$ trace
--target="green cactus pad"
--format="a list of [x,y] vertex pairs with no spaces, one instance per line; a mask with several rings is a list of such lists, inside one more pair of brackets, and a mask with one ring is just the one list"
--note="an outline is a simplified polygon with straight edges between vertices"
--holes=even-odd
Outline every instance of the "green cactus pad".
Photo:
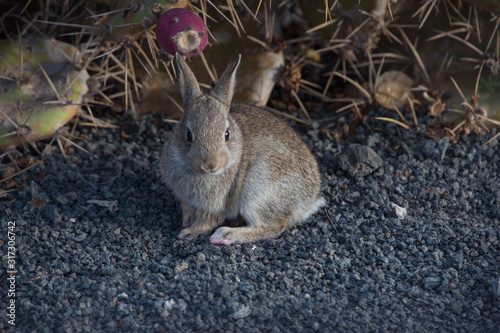
[[[70,45],[52,39],[34,40],[24,40],[13,42],[9,40],[0,41],[0,57],[4,59],[0,64],[0,136],[0,151],[19,145],[27,141],[36,141],[50,137],[76,115],[80,107],[82,100],[88,89],[86,82],[89,76],[86,70],[78,70],[74,64],[80,55],[77,49]],[[57,93],[53,90],[45,73],[50,79]]]

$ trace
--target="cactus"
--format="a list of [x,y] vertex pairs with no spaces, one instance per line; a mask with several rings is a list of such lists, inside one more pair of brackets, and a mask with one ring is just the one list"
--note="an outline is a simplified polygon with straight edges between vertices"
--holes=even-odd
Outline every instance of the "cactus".
[[106,22],[109,26],[109,40],[117,42],[121,42],[126,38],[132,38],[136,39],[141,36],[148,30],[153,27],[162,13],[166,10],[174,8],[185,8],[190,4],[190,0],[139,0],[133,1],[125,0],[121,0],[111,4],[110,7],[119,9],[112,10]]
[[[0,147],[52,135],[80,109],[72,104],[81,103],[81,92],[85,91],[85,78],[73,76],[75,69],[71,61],[48,61],[48,54],[35,47],[34,52],[40,60],[30,58],[30,50],[18,45],[29,43],[27,37],[34,34],[35,40],[63,40],[81,52],[77,58],[82,61],[80,74],[88,72],[92,78],[92,92],[87,95],[88,111],[92,113],[93,105],[105,105],[115,110],[135,113],[135,102],[141,101],[141,109],[149,111],[155,109],[151,106],[145,107],[155,94],[173,101],[172,90],[164,89],[173,85],[175,79],[170,70],[172,57],[177,52],[187,57],[202,54],[191,62],[200,75],[209,75],[202,81],[216,83],[217,74],[236,53],[244,53],[246,59],[240,69],[240,89],[248,95],[241,99],[265,105],[284,62],[295,65],[294,71],[282,72],[279,82],[294,83],[293,95],[297,103],[309,118],[301,98],[319,98],[324,102],[337,102],[340,88],[347,87],[340,95],[349,96],[349,85],[357,88],[356,98],[342,100],[346,109],[355,107],[356,116],[361,115],[358,106],[377,102],[386,107],[410,108],[415,119],[420,93],[416,90],[426,90],[434,116],[440,116],[443,126],[450,123],[449,115],[466,119],[453,119],[452,132],[457,133],[466,126],[478,133],[486,131],[481,124],[485,117],[498,119],[490,122],[499,127],[498,86],[500,40],[497,36],[500,29],[499,6],[494,0],[466,0],[458,5],[448,1],[412,1],[358,0],[301,0],[278,4],[274,2],[250,2],[229,0],[225,2],[182,0],[93,0],[86,2],[71,0],[61,1],[47,0],[5,7],[0,20],[0,38],[24,41],[0,43]],[[413,97],[398,79],[381,74],[393,71],[404,72],[414,80]],[[26,93],[27,72],[45,88],[34,97]],[[201,53],[208,43],[207,19],[211,21],[210,34],[217,46]],[[67,78],[67,86],[57,84],[61,79],[50,70],[55,67]],[[460,110],[461,103],[471,104],[466,110]],[[15,51],[16,47],[23,50],[24,56]],[[301,14],[303,19],[290,19]],[[488,9],[493,16],[480,10]],[[397,22],[409,22],[401,27]],[[70,96],[75,88],[75,99]],[[34,133],[45,133],[38,137]]]
[[188,10],[179,8],[175,8],[169,10],[162,14],[158,20],[156,28],[156,36],[159,43],[165,50],[169,54],[173,55],[177,52],[184,56],[189,57],[197,55],[204,49],[208,42],[207,29],[202,19],[194,13]]
[[[162,0],[158,1],[152,0],[98,0],[113,9],[107,12],[99,12],[86,19],[97,21],[100,29],[94,31],[93,36],[97,42],[92,45],[88,51],[94,56],[93,68],[96,72],[96,76],[103,85],[103,91],[113,86],[117,81],[122,83],[123,92],[114,93],[113,104],[119,96],[124,99],[126,111],[130,110],[135,114],[135,106],[133,100],[138,100],[142,98],[142,87],[140,83],[147,76],[153,76],[159,68],[157,59],[158,47],[154,41],[154,28],[160,15],[166,10],[173,8],[182,8],[190,6],[190,0]],[[116,80],[108,80],[109,76]]]
[[76,48],[71,45],[51,39],[37,40],[28,40],[24,39],[14,44],[8,40],[0,41],[0,55],[4,60],[0,65],[0,72],[2,76],[0,83],[0,151],[28,142],[32,142],[53,136],[60,129],[77,114],[84,96],[88,90],[86,82],[89,76],[86,70],[78,70],[70,60],[80,57]]

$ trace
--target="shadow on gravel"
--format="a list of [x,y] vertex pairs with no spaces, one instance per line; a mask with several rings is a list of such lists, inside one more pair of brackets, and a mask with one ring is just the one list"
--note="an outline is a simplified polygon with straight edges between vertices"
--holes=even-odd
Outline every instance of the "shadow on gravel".
[[[190,242],[174,239],[181,227],[181,214],[172,194],[158,179],[159,153],[168,129],[153,127],[153,115],[141,120],[129,139],[121,138],[119,130],[85,131],[90,140],[82,145],[95,154],[89,155],[78,151],[66,160],[59,156],[49,156],[43,164],[15,178],[22,187],[1,201],[2,250],[4,261],[0,275],[5,282],[8,272],[8,222],[14,222],[15,264],[14,298],[2,287],[2,320],[4,329],[9,329],[7,303],[14,300],[16,330],[26,332],[106,331],[169,332],[236,332],[421,331],[495,332],[500,326],[500,155],[498,142],[483,147],[484,138],[462,137],[455,145],[444,139],[433,141],[423,138],[423,128],[401,133],[394,126],[380,133],[362,126],[343,144],[319,137],[317,129],[301,134],[317,158],[321,168],[326,208],[300,227],[284,233],[279,239],[239,246],[213,246],[205,238]],[[400,207],[398,218],[393,207]]]

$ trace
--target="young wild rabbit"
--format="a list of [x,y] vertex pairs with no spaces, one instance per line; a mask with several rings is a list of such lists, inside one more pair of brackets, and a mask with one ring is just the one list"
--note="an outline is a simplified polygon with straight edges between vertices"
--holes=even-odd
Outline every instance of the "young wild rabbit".
[[[163,181],[170,187],[181,203],[183,215],[183,228],[178,237],[184,239],[196,238],[199,234],[208,235],[218,227],[209,240],[213,244],[247,243],[277,237],[287,228],[293,227],[306,219],[325,203],[320,194],[320,176],[317,164],[312,154],[293,129],[264,108],[243,104],[231,104],[235,83],[235,76],[241,56],[230,63],[212,92],[208,94],[203,94],[194,75],[181,56],[177,55],[176,59],[179,71],[180,88],[184,109],[184,113],[164,147],[161,158],[161,173]],[[219,227],[227,219],[233,218],[242,215],[248,226],[235,228]]]

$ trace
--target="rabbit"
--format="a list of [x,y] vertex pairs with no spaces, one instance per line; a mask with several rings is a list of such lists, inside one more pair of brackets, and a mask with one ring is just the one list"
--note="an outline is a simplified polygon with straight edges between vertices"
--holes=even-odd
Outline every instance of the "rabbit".
[[[194,239],[201,235],[209,236],[216,227],[210,238],[212,244],[248,243],[278,237],[288,228],[296,226],[318,210],[326,202],[320,195],[321,180],[317,162],[306,145],[288,124],[271,114],[269,109],[246,104],[232,103],[236,72],[240,62],[241,55],[231,62],[210,94],[203,94],[194,75],[182,57],[177,54],[176,59],[179,75],[180,90],[183,103],[184,113],[163,148],[160,161],[161,177],[180,202],[183,216],[183,227],[178,239]],[[233,228],[222,225],[226,219],[231,219],[241,215],[247,225]]]

